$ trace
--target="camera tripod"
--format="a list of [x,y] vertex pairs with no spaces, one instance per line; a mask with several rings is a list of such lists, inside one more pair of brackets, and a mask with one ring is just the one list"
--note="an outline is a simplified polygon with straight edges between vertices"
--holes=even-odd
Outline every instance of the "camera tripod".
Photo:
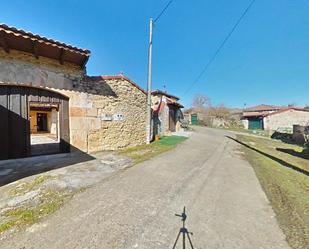
[[175,249],[180,236],[182,234],[183,247],[181,248],[185,249],[186,247],[186,237],[188,238],[191,248],[192,249],[194,249],[190,236],[190,234],[193,235],[193,233],[189,232],[185,226],[185,222],[187,217],[185,209],[185,206],[181,215],[179,214],[175,214],[176,216],[181,217],[181,219],[183,223],[182,227],[181,227],[176,239],[176,240],[174,244],[173,249]]

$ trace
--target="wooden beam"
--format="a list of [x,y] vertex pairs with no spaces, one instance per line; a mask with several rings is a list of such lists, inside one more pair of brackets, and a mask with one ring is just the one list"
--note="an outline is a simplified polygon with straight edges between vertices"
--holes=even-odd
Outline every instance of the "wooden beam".
[[4,31],[0,32],[0,43],[3,49],[7,54],[8,52],[9,54],[10,50],[5,38],[4,32],[2,32]]
[[81,66],[82,69],[85,69],[87,63],[89,59],[89,56],[85,57],[85,58],[82,63]]
[[63,59],[65,52],[66,51],[62,48],[61,48],[59,56],[59,61],[62,66],[64,62],[63,63]]
[[39,59],[39,51],[38,42],[34,41],[32,43],[33,49],[33,53],[36,59]]

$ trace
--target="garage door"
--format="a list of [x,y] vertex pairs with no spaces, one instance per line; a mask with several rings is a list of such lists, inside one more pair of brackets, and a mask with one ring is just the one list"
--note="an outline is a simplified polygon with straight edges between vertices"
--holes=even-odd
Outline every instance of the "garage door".
[[191,114],[191,124],[193,125],[197,125],[198,123],[198,118],[197,114]]
[[263,118],[253,118],[249,120],[249,129],[258,129],[262,130],[263,128]]
[[70,148],[69,139],[69,133],[68,98],[60,94],[50,91],[36,88],[17,86],[0,85],[0,90],[0,160],[26,157],[31,155],[30,136],[29,104],[30,103],[55,103],[59,105],[60,144],[60,152],[69,152]]

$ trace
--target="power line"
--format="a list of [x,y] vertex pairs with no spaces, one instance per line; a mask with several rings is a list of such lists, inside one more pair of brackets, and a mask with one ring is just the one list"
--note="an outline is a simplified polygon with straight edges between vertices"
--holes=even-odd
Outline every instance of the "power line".
[[166,11],[170,5],[174,0],[170,0],[164,8],[160,13],[154,20],[154,22],[155,24],[164,13]]
[[198,76],[184,93],[183,95],[186,95],[191,89],[200,79],[208,69],[216,58],[219,53],[224,46],[232,35],[240,23],[252,6],[256,0],[252,0],[248,6],[237,21],[231,30],[227,35],[213,55],[208,62],[201,72]]

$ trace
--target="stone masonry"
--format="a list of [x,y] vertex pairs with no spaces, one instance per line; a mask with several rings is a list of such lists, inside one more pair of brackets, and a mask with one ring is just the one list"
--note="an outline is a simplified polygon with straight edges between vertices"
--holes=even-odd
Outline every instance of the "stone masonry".
[[70,142],[73,147],[85,152],[91,152],[103,150],[113,150],[129,146],[139,145],[145,143],[146,133],[145,129],[146,125],[146,93],[134,83],[124,76],[100,77],[90,77],[86,76],[85,71],[76,65],[68,63],[60,64],[59,61],[43,57],[36,59],[33,55],[18,51],[12,50],[8,54],[0,49],[0,84],[13,85],[20,85],[48,89],[62,94],[70,98],[69,104],[70,132]]
[[280,112],[274,113],[264,117],[264,129],[266,130],[270,130],[274,131],[279,129],[280,128],[288,128],[291,130],[293,129],[293,125],[297,125],[308,126],[309,122],[309,111],[304,110],[292,109],[291,107],[291,109]]

